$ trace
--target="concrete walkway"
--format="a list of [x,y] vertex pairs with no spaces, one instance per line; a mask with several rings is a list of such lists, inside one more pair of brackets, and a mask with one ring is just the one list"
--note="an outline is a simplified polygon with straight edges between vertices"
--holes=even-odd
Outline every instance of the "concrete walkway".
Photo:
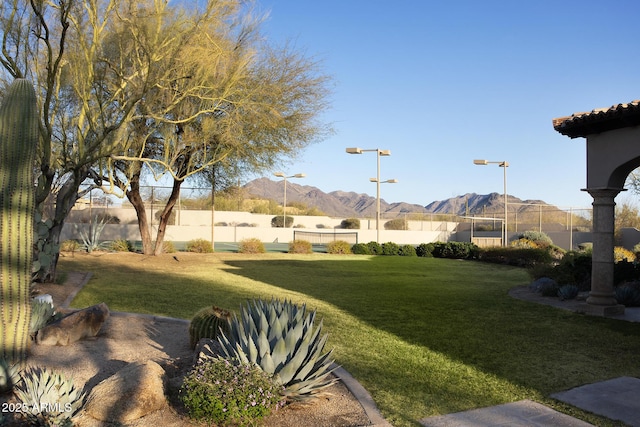
[[[439,416],[430,417],[419,420],[420,424],[427,427],[584,427],[593,425],[529,400],[522,401]],[[586,411],[614,420],[623,422],[631,427],[640,427],[640,378],[621,377],[605,381],[582,386],[552,394],[551,397]],[[542,304],[552,305],[564,309],[584,313],[584,301],[560,301],[556,298],[548,298],[530,294],[527,289],[518,287],[509,292],[512,297]],[[625,308],[625,313],[611,318],[632,322],[640,322],[640,307]]]

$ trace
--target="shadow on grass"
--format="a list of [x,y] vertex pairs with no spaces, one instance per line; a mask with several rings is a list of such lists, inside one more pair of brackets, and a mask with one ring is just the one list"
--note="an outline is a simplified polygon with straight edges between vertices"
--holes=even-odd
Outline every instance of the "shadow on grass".
[[513,299],[506,294],[511,287],[525,283],[529,279],[524,270],[469,261],[422,259],[395,257],[374,257],[361,260],[351,257],[346,259],[306,260],[228,260],[225,264],[234,267],[230,272],[292,291],[300,292],[333,305],[378,329],[388,332],[411,344],[423,347],[521,386],[534,389],[544,394],[616,375],[640,374],[636,356],[640,353],[640,327],[616,320],[589,317]]

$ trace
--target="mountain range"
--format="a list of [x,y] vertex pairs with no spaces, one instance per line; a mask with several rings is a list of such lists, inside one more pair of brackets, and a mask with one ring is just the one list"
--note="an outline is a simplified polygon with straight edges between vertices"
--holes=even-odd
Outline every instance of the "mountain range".
[[[287,182],[287,202],[300,202],[310,207],[315,207],[330,216],[337,217],[375,217],[376,205],[376,198],[366,194],[339,190],[326,193],[316,187]],[[445,214],[487,216],[504,212],[504,195],[497,193],[482,195],[474,193],[469,193],[444,200],[432,202],[425,206],[403,202],[389,203],[381,199],[380,206],[385,218],[411,213],[426,214]],[[248,197],[275,200],[282,205],[284,196],[284,181],[274,181],[267,178],[258,178],[242,186]],[[540,200],[522,200],[509,194],[507,200],[509,212],[513,213],[517,210],[518,214],[535,213],[543,206],[545,212],[554,211],[564,214],[561,210]]]

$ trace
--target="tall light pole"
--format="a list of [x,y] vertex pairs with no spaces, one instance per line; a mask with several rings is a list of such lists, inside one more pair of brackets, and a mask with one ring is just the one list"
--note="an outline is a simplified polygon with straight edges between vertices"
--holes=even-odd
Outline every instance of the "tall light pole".
[[504,184],[504,228],[502,237],[503,239],[503,246],[507,246],[508,228],[508,215],[507,204],[508,206],[507,197],[507,176],[506,172],[509,165],[508,161],[490,161],[482,159],[477,159],[472,162],[476,165],[498,164],[499,166],[504,168],[504,176],[503,180]]
[[278,172],[274,173],[275,176],[283,178],[284,184],[284,188],[283,211],[283,228],[286,228],[286,205],[287,197],[286,199],[287,179],[290,178],[304,178],[306,175],[303,173],[299,173],[294,175],[288,176],[286,176],[284,172]]
[[[380,176],[380,156],[390,156],[391,154],[390,150],[383,150],[378,148],[374,149],[363,149],[355,147],[356,148],[347,148],[346,152],[350,154],[361,154],[365,152],[376,152],[377,158],[377,173],[376,178],[370,178],[370,182],[376,182],[376,228],[376,240],[379,244],[380,236],[380,183],[381,185]],[[390,180],[382,181],[385,183],[396,183],[398,180],[392,179]]]

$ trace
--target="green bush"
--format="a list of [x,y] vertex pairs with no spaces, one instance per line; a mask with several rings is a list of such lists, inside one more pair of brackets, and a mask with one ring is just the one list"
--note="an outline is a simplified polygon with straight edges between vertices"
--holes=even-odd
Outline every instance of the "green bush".
[[408,230],[408,223],[405,219],[399,218],[395,218],[397,219],[390,220],[386,222],[385,221],[384,228],[387,230]]
[[434,257],[440,258],[461,259],[472,259],[478,257],[479,249],[476,245],[470,242],[437,242],[433,244],[433,249],[432,253]]
[[341,240],[334,240],[336,241],[329,242],[326,247],[327,253],[332,254],[352,254],[351,246],[348,242]]
[[540,288],[540,292],[542,296],[550,297],[554,297],[558,296],[558,294],[560,287],[555,281],[549,281],[551,282],[546,282],[541,285]]
[[131,242],[125,239],[119,239],[112,241],[110,244],[110,248],[112,251],[121,252],[129,252],[133,251],[133,246]]
[[412,245],[406,244],[399,247],[399,255],[402,256],[415,256],[417,255],[415,247]]
[[298,254],[309,254],[313,253],[312,245],[311,242],[304,240],[294,240],[289,243],[289,253]]
[[419,244],[416,248],[416,255],[420,257],[433,257],[434,244],[432,243],[421,243],[423,244]]
[[286,220],[286,228],[291,228],[295,219],[291,216],[287,215],[285,220],[285,218],[283,215],[279,215],[272,218],[271,222],[271,226],[274,227],[278,228],[282,228],[285,226],[285,222]]
[[391,242],[387,242],[382,244],[382,255],[392,256],[397,255],[399,255],[400,247],[395,243]]
[[195,239],[190,241],[186,245],[186,249],[188,252],[201,253],[213,253],[213,247],[210,241],[203,239]]
[[365,244],[359,243],[355,243],[351,248],[351,252],[354,254],[361,255],[371,255],[371,252],[369,248],[370,247]]
[[266,251],[263,243],[259,239],[255,238],[248,238],[240,241],[239,246],[239,252],[242,253],[248,254],[265,253]]
[[640,283],[636,281],[623,284],[616,287],[615,292],[615,297],[617,302],[628,307],[640,307]]
[[262,418],[270,414],[272,410],[276,409],[283,405],[283,400],[280,394],[282,387],[277,386],[264,371],[249,364],[243,364],[235,365],[226,360],[219,358],[205,358],[200,360],[185,377],[180,392],[180,397],[190,417],[199,420],[220,425],[253,425]]
[[[550,253],[544,249],[528,249],[509,247],[491,247],[480,249],[478,253],[478,259],[485,262],[513,265],[513,266],[532,267],[542,264],[547,265],[551,263],[552,259]],[[569,282],[561,281],[563,284]]]
[[371,255],[381,255],[382,253],[382,246],[378,243],[374,241],[371,241],[366,244],[368,248]]
[[360,225],[360,220],[357,218],[347,218],[342,221],[340,227],[344,229],[360,229],[361,223]]

